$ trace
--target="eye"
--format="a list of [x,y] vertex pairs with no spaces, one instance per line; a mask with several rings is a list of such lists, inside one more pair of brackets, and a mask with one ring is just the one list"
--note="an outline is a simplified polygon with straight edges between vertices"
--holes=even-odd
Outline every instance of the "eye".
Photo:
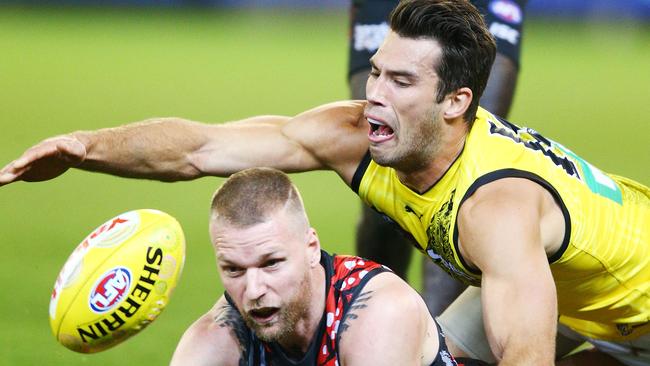
[[284,261],[284,259],[270,259],[263,263],[263,267],[269,269],[274,269],[278,267],[280,263]]
[[393,81],[398,87],[405,88],[410,86],[411,84],[410,82],[398,79],[394,79]]
[[374,77],[378,77],[380,73],[379,70],[373,68],[369,73],[369,76]]
[[244,269],[239,267],[233,266],[224,266],[223,265],[222,270],[225,275],[229,277],[238,277],[242,275],[245,271]]

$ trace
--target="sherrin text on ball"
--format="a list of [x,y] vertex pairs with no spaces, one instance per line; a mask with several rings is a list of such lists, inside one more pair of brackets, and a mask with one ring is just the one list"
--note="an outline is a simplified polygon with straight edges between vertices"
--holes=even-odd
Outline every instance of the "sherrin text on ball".
[[185,241],[181,225],[171,216],[158,210],[142,209],[124,213],[109,220],[91,233],[76,248],[65,263],[56,280],[51,297],[49,312],[52,332],[58,341],[71,350],[83,353],[92,353],[108,349],[136,334],[153,321],[166,306],[182,272],[185,255]]

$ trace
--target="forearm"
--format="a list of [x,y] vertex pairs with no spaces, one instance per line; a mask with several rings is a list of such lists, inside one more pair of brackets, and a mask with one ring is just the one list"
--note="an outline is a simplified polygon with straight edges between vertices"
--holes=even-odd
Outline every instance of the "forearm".
[[22,180],[33,182],[56,178],[71,168],[100,172],[126,177],[153,179],[168,181],[188,180],[208,175],[224,177],[247,168],[266,166],[289,172],[299,172],[321,169],[333,169],[347,181],[351,180],[361,158],[367,149],[367,126],[361,123],[362,103],[354,102],[339,102],[317,107],[292,118],[283,116],[257,116],[235,122],[222,124],[204,124],[176,118],[159,118],[123,126],[95,131],[80,131],[47,139],[26,150],[21,156],[0,170],[0,186]]
[[[533,365],[537,366],[552,365],[555,357],[555,340],[557,321],[556,299],[554,289],[549,283],[552,279],[539,278],[545,274],[532,275],[528,278],[535,278],[536,282],[521,281],[520,286],[501,285],[493,283],[483,287],[484,293],[491,292],[485,299],[485,312],[486,330],[494,353],[499,361],[499,365]],[[507,282],[518,282],[514,279]]]
[[555,356],[552,342],[548,342],[547,338],[534,336],[528,338],[527,344],[523,345],[512,344],[505,349],[502,355],[502,359],[498,363],[499,366],[524,366],[528,365],[533,366],[542,366],[546,365],[551,366],[555,364],[554,361]]
[[288,136],[284,128],[291,119],[288,116],[257,116],[233,122],[218,124],[199,123],[177,118],[160,118],[94,132],[77,132],[72,134],[86,146],[87,154],[82,164],[77,167],[85,170],[102,172],[125,177],[155,179],[163,181],[191,180],[204,176],[216,176],[225,177],[244,169],[261,166],[268,166],[290,172],[311,170],[323,167],[298,141],[302,136]]
[[198,123],[176,118],[158,118],[114,128],[103,129],[91,132],[81,131],[72,133],[71,136],[79,140],[86,147],[86,156],[82,163],[76,167],[84,170],[101,172],[126,177],[154,179],[165,181],[189,180],[200,177],[202,173],[191,160],[191,154],[201,148],[207,141],[206,126]]
[[518,329],[517,325],[511,323],[510,333],[507,338],[503,339],[502,349],[500,353],[497,357],[499,365],[504,366],[514,365],[518,366],[529,365],[533,366],[553,365],[555,356],[555,331],[554,320],[550,319],[546,324],[527,323],[523,318],[522,323]]

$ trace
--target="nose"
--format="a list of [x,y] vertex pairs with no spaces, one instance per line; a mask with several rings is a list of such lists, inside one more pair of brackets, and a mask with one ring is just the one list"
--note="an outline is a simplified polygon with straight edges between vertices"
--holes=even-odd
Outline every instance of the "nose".
[[382,77],[381,79],[381,75],[377,76],[369,75],[366,86],[366,98],[369,103],[376,106],[386,106]]
[[263,297],[267,290],[267,286],[264,278],[264,274],[260,271],[256,269],[250,269],[246,271],[246,287],[244,292],[245,298],[247,302],[260,300]]

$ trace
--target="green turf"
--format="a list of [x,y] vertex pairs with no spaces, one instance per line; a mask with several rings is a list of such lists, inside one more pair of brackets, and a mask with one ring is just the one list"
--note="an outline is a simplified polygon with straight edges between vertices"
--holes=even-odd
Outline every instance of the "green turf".
[[[322,103],[347,97],[345,80],[347,16],[344,12],[317,13],[192,11],[133,9],[44,9],[4,7],[0,13],[0,166],[5,164],[38,140],[58,133],[116,125],[153,116],[180,116],[203,121],[222,121],[258,114],[292,114]],[[183,330],[200,314],[209,308],[221,291],[207,234],[208,199],[221,179],[206,178],[199,181],[170,184],[122,179],[74,171],[50,183],[29,184],[21,183],[0,188],[0,243],[3,249],[0,261],[0,365],[166,365]],[[596,165],[650,184],[650,149],[647,142],[650,132],[650,72],[650,34],[648,27],[636,24],[592,25],[543,24],[535,21],[527,26],[521,79],[511,120],[532,126],[568,146]],[[58,345],[50,333],[47,314],[50,292],[58,270],[77,243],[93,228],[116,213],[146,207],[162,209],[177,217],[185,229],[188,244],[185,272],[169,306],[159,319],[141,334],[114,349],[95,355],[78,355]],[[358,200],[332,173],[321,172],[293,175],[303,193],[311,220],[329,251],[351,252],[354,228],[359,210]]]

